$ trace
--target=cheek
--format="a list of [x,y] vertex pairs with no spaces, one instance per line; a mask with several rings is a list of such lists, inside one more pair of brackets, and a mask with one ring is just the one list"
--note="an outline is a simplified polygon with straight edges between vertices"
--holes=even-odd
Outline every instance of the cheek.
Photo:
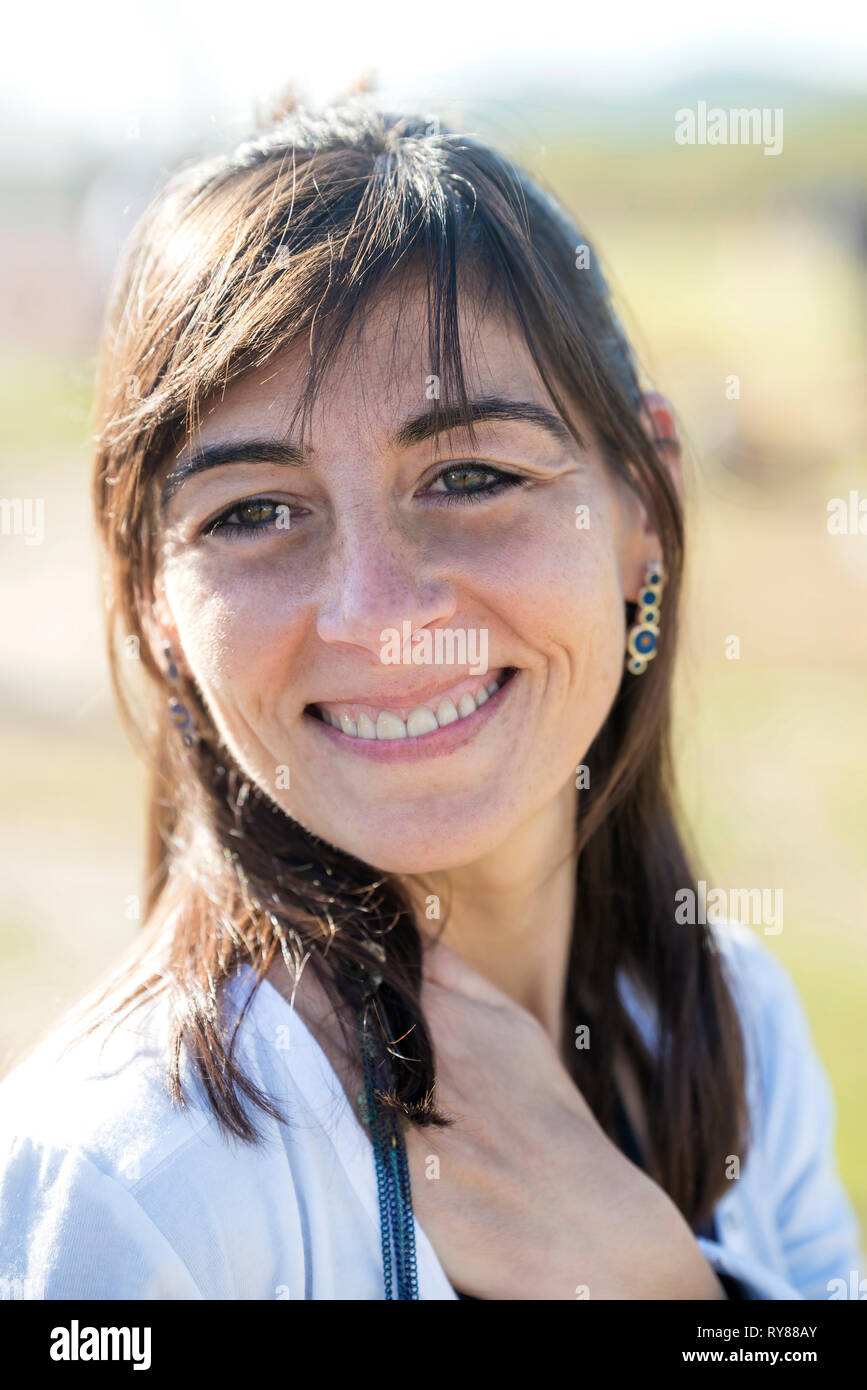
[[570,510],[560,508],[557,517],[546,516],[519,529],[491,555],[491,602],[529,651],[550,665],[555,679],[559,671],[565,683],[586,693],[595,688],[612,700],[619,685],[625,649],[625,609],[615,535],[601,507],[595,510],[596,527],[576,529]]
[[300,607],[294,606],[281,584],[263,585],[249,576],[215,572],[213,565],[206,568],[180,563],[165,570],[164,582],[166,596],[175,619],[184,652],[202,693],[221,723],[231,723],[235,709],[255,718],[268,705],[269,695],[279,696],[279,685],[301,639]]

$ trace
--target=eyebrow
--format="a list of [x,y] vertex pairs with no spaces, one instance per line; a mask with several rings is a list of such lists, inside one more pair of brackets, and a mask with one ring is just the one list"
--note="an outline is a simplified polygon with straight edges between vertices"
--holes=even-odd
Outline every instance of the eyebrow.
[[[229,441],[207,445],[178,461],[167,477],[161,493],[161,506],[165,506],[191,476],[217,467],[245,463],[309,467],[311,461],[308,455],[288,441],[252,439],[245,441]],[[556,412],[538,404],[499,397],[481,397],[468,400],[469,414],[474,423],[509,421],[532,424],[544,430],[561,445],[587,447],[576,429],[574,436]],[[389,440],[391,447],[406,449],[417,445],[439,433],[451,433],[465,427],[460,406],[439,409],[437,421],[433,407],[405,420]]]

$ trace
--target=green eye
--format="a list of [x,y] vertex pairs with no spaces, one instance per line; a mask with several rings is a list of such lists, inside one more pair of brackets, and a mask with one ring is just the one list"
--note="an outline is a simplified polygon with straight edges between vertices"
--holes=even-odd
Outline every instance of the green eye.
[[237,510],[243,521],[259,526],[273,520],[274,503],[256,500],[245,504]]
[[442,498],[448,504],[479,501],[509,488],[525,485],[531,480],[486,465],[470,464],[458,464],[447,467],[435,478],[427,491],[428,495],[438,499]]
[[483,486],[486,476],[489,476],[489,470],[477,468],[458,468],[450,470],[448,474],[443,475],[447,490],[452,491],[459,491],[468,490],[473,486]]
[[206,535],[220,535],[228,539],[245,539],[267,531],[290,528],[290,505],[272,498],[253,498],[235,504],[222,513],[203,529]]

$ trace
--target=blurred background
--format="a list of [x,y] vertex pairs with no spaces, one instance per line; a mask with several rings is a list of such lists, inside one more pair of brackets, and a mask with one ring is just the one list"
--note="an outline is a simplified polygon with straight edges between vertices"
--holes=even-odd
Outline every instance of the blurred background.
[[[816,11],[735,1],[717,10],[669,2],[648,12],[606,4],[598,14],[539,1],[529,14],[491,5],[310,7],[304,16],[280,4],[185,6],[43,5],[4,19],[0,99],[0,497],[44,501],[44,541],[32,545],[5,512],[0,540],[0,744],[3,889],[0,905],[0,1074],[105,969],[135,933],[143,832],[143,777],[125,741],[109,695],[89,490],[91,378],[106,287],[121,241],[176,162],[234,141],[287,82],[308,103],[330,102],[360,83],[379,101],[475,131],[509,151],[562,198],[596,247],[649,381],[673,400],[687,444],[689,563],[685,637],[678,690],[678,754],[685,808],[710,887],[783,889],[783,931],[754,928],[794,977],[837,1097],[839,1167],[867,1230],[867,941],[863,920],[867,879],[867,472],[865,446],[867,351],[867,75],[864,16],[835,0]],[[759,146],[676,144],[675,111],[706,106],[782,110],[783,150],[773,156]],[[864,501],[863,533],[828,531],[830,501]]]

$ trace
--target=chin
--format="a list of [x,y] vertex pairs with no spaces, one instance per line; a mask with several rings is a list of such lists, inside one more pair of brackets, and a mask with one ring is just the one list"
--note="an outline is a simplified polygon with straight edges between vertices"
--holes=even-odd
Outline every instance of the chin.
[[480,825],[478,817],[468,817],[464,807],[464,815],[450,816],[447,821],[441,813],[434,818],[427,814],[416,826],[411,816],[403,815],[396,820],[389,815],[379,827],[373,816],[357,828],[344,826],[336,833],[318,832],[341,850],[383,872],[408,875],[420,875],[460,868],[475,861],[498,847],[508,835],[508,828],[500,824]]

